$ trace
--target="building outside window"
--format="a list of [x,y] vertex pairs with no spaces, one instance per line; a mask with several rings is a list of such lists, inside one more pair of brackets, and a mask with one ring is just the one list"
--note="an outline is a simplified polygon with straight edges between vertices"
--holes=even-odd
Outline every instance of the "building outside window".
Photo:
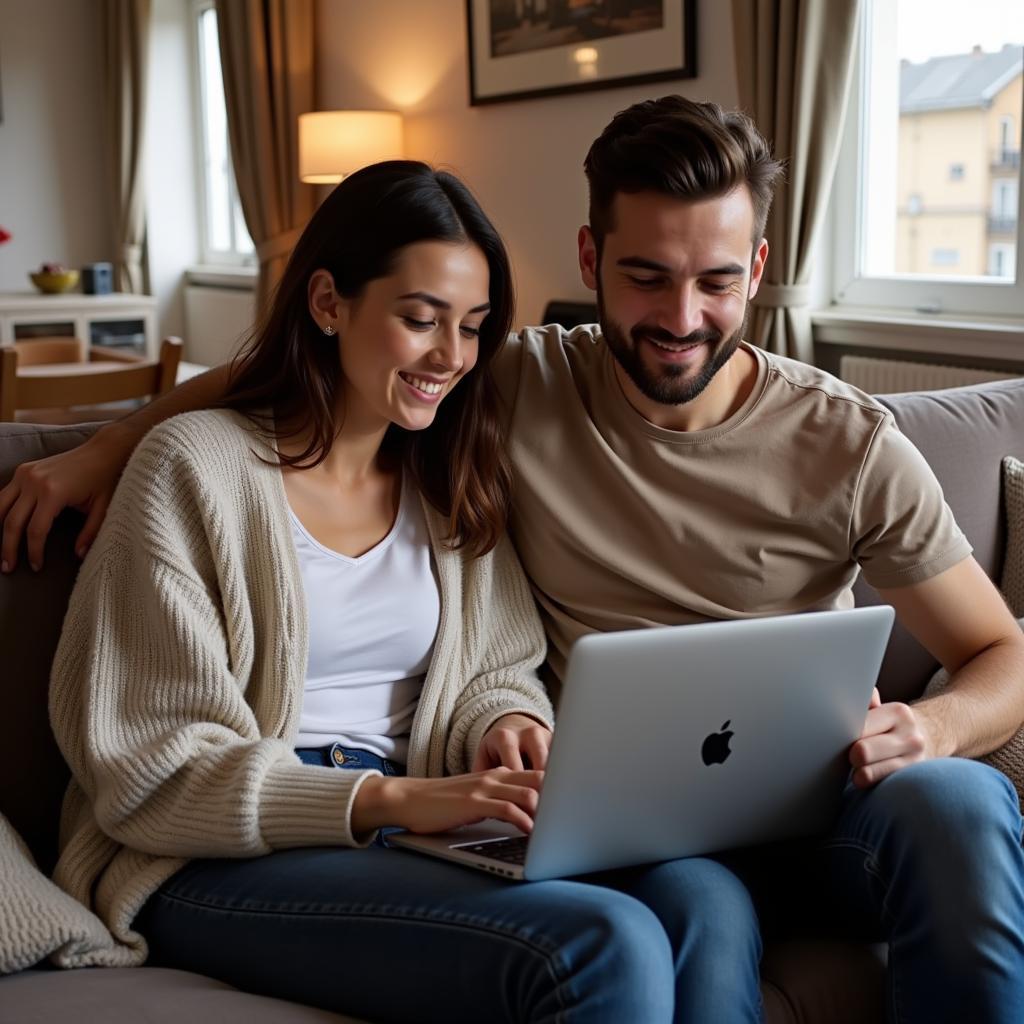
[[1020,161],[1022,108],[1024,104],[1024,4],[1019,0],[976,0],[968,7],[951,5],[942,19],[935,19],[930,0],[868,0],[864,5],[850,113],[836,183],[835,299],[841,304],[911,308],[1024,316],[1024,275],[1021,256]]

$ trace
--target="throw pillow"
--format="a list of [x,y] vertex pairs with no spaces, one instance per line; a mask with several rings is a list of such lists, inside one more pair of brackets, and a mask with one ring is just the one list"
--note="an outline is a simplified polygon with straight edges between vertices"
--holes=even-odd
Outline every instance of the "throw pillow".
[[1001,587],[1004,596],[1016,616],[1024,616],[1024,463],[1013,457],[1006,457],[1002,461],[1007,529],[1007,539]]
[[[1000,771],[1009,778],[1016,790],[1024,807],[1024,728],[1021,728],[1004,746],[978,759]],[[945,669],[940,669],[932,678],[925,689],[925,696],[932,696],[942,691],[948,683],[949,675]],[[1018,620],[1020,626],[1024,629],[1024,617]]]
[[16,972],[38,963],[52,953],[62,949],[72,952],[114,949],[116,944],[99,918],[58,887],[38,870],[26,845],[4,817],[0,814],[0,975]]

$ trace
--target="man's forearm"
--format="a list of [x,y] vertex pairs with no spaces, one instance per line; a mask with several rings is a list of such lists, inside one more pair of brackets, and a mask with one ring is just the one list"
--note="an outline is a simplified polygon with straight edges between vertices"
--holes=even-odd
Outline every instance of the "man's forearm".
[[939,694],[915,703],[914,708],[921,716],[935,748],[936,756],[978,757],[997,749],[1010,739],[1024,723],[1024,635],[1018,635],[983,650],[951,676],[948,687]]
[[169,392],[156,398],[139,410],[100,429],[95,436],[96,442],[123,449],[126,455],[130,453],[146,433],[155,425],[177,414],[207,408],[219,401],[226,391],[229,377],[229,364],[223,364],[181,384]]

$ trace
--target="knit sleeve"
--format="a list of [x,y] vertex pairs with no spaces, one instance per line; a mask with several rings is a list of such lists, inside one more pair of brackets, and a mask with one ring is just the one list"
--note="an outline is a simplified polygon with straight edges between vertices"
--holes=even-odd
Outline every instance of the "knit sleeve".
[[[97,825],[111,838],[138,851],[166,856],[248,857],[285,847],[334,844],[359,845],[373,837],[353,837],[349,819],[355,794],[368,774],[302,765],[284,738],[282,724],[295,718],[290,704],[302,695],[267,683],[283,665],[282,653],[295,637],[264,636],[257,607],[245,597],[253,567],[246,563],[245,528],[245,458],[207,442],[226,478],[210,488],[209,467],[183,449],[188,438],[172,420],[169,429],[159,428],[141,445],[126,470],[100,534],[86,560],[72,596],[51,674],[50,709],[54,733],[76,780],[90,802]],[[274,576],[272,562],[261,574]]]
[[456,700],[446,754],[446,769],[453,774],[470,770],[482,736],[498,718],[511,713],[523,713],[553,727],[553,707],[536,672],[546,653],[545,635],[530,588],[510,541],[505,536],[491,553],[468,563],[464,590],[465,654],[474,661],[466,675],[468,682]]

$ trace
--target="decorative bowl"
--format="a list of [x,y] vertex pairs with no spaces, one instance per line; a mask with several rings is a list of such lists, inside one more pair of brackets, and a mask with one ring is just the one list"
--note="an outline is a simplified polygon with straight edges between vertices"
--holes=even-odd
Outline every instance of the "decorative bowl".
[[79,281],[79,270],[66,270],[59,272],[47,272],[39,271],[30,273],[29,276],[33,283],[41,292],[54,294],[63,292],[75,287]]

